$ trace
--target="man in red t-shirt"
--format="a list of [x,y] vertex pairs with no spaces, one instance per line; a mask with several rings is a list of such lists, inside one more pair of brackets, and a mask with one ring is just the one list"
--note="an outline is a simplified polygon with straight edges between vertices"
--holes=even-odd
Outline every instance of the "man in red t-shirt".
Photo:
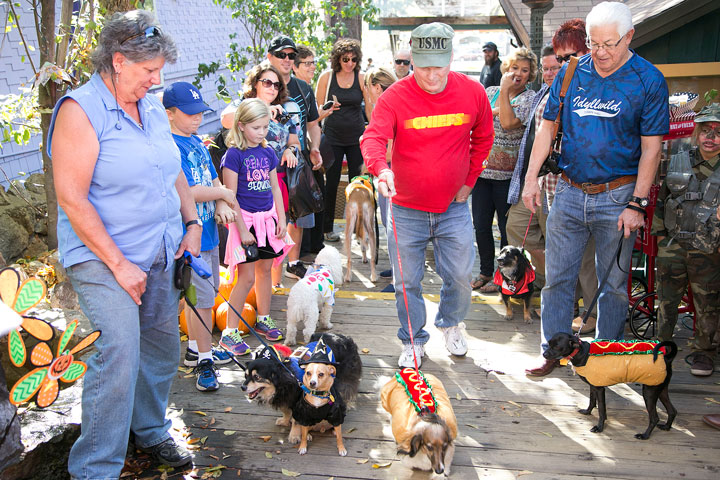
[[[398,363],[402,367],[414,367],[413,355],[417,357],[419,366],[429,334],[425,331],[426,313],[421,284],[424,275],[425,249],[432,240],[437,270],[443,281],[435,324],[444,334],[447,350],[454,355],[466,355],[467,345],[460,324],[469,309],[471,294],[470,282],[474,259],[472,222],[467,200],[491,148],[494,137],[490,105],[482,85],[462,74],[451,71],[453,29],[442,22],[418,26],[411,34],[413,74],[394,83],[379,98],[361,143],[364,160],[370,172],[378,177],[380,194],[391,199],[393,219],[388,218],[388,249],[393,268],[396,303],[400,324],[398,335],[404,347]],[[386,150],[389,140],[393,140],[392,169],[386,163]],[[412,327],[413,349],[408,325],[408,312]],[[402,280],[397,255],[399,249],[402,263]],[[403,288],[407,295],[409,313],[403,297]],[[397,246],[394,232],[397,228]]]

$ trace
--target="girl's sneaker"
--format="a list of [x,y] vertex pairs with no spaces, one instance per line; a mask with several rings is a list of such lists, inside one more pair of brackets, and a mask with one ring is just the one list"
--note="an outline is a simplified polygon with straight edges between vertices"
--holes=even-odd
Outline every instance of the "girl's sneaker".
[[275,323],[270,316],[266,316],[268,317],[262,318],[258,317],[254,330],[259,334],[265,336],[266,340],[275,341],[281,340],[283,336],[281,332],[277,327]]
[[236,356],[239,356],[247,354],[250,352],[250,347],[243,340],[243,336],[241,332],[237,329],[232,332],[228,334],[223,335],[220,340],[219,344],[226,349],[231,352]]

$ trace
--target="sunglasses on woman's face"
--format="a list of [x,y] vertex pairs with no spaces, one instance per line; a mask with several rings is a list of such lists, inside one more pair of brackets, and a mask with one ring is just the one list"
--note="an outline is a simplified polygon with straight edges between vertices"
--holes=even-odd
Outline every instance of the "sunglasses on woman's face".
[[147,38],[160,37],[162,33],[158,26],[152,26],[145,29],[140,33],[131,36],[120,42],[120,46],[127,42],[136,38],[143,36]]
[[273,88],[277,91],[279,91],[281,87],[281,83],[279,82],[274,82],[268,79],[260,79],[259,78],[258,83],[262,84],[265,88]]
[[571,57],[579,55],[578,54],[578,52],[573,52],[563,56],[557,56],[556,54],[556,58],[557,62],[561,64],[570,60]]
[[396,65],[400,65],[409,66],[410,64],[410,60],[400,59],[395,59],[395,63]]
[[353,63],[357,63],[358,61],[358,57],[343,57],[342,60],[343,63],[348,63],[352,61]]
[[297,53],[293,52],[288,53],[281,51],[275,51],[277,52],[273,52],[273,54],[276,58],[283,59],[289,58],[291,60],[295,60]]

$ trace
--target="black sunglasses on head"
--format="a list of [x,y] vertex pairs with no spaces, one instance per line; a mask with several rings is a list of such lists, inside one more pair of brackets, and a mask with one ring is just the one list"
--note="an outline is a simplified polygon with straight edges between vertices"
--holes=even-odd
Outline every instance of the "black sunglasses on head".
[[409,66],[410,64],[410,60],[399,59],[395,59],[395,63],[396,65],[400,65]]
[[578,54],[578,52],[573,52],[563,56],[557,56],[556,54],[556,60],[561,64],[570,60],[571,57],[579,55]]
[[141,33],[139,33],[131,36],[127,38],[120,42],[120,46],[127,42],[136,38],[143,36],[146,38],[158,37],[162,36],[161,30],[156,26],[146,27]]
[[293,52],[288,53],[281,51],[277,51],[273,52],[273,54],[276,58],[283,59],[289,58],[291,60],[295,60],[297,53]]

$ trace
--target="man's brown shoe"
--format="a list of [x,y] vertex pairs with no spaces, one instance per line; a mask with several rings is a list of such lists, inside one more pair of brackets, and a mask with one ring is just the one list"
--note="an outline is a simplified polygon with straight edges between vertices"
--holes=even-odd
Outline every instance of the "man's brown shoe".
[[709,414],[711,415],[707,415],[703,416],[703,421],[710,426],[716,428],[716,429],[720,429],[720,414]]
[[543,376],[547,375],[552,372],[555,368],[559,366],[559,360],[555,359],[545,359],[543,364],[539,367],[525,370],[525,374],[529,376]]

